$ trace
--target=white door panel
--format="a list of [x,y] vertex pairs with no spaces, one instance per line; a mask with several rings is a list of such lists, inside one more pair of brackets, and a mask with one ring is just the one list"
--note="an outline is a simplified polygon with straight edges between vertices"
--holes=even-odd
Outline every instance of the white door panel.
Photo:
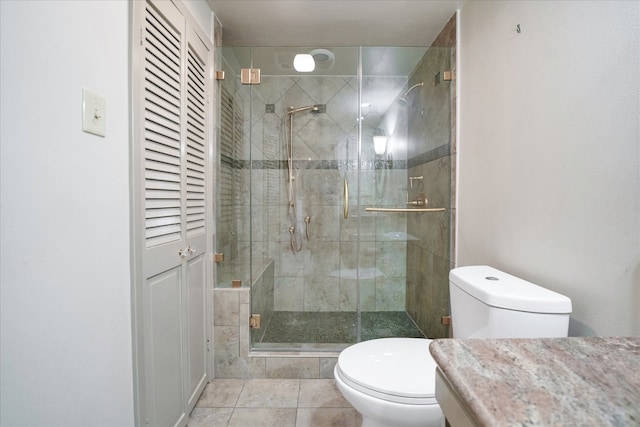
[[150,339],[147,346],[149,350],[149,377],[154,380],[149,385],[153,388],[147,392],[153,397],[153,415],[150,419],[151,425],[166,426],[176,425],[184,416],[183,401],[181,394],[183,377],[182,343],[181,320],[182,314],[179,302],[182,298],[182,267],[178,267],[162,273],[147,280],[147,294],[149,298],[147,305],[149,331],[147,335]]
[[187,361],[188,365],[186,395],[188,413],[194,407],[206,384],[207,346],[206,315],[206,291],[205,280],[206,268],[204,255],[199,255],[187,261],[186,307],[187,305],[187,341],[188,357]]

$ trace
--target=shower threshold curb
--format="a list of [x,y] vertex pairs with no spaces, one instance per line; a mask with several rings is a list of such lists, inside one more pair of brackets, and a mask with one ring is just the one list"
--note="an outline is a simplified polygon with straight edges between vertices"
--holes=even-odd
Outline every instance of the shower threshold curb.
[[292,350],[282,350],[282,351],[271,349],[267,349],[263,350],[251,350],[248,355],[249,357],[284,358],[298,358],[302,357],[311,358],[327,358],[338,357],[341,351],[339,350],[324,351],[318,350],[313,350],[309,351],[303,350],[298,351]]

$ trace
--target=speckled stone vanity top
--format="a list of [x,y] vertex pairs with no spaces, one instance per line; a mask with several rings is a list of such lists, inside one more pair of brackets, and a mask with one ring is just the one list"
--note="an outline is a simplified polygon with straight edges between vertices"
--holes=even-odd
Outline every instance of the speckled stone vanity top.
[[640,337],[627,338],[577,337],[549,339],[503,339],[491,340],[469,339],[438,339],[431,342],[430,351],[448,383],[468,414],[477,425],[493,426],[640,426]]

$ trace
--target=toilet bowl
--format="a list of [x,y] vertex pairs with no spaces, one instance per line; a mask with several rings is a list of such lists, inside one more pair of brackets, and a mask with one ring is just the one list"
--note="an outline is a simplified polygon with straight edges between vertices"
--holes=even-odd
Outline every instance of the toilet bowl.
[[343,395],[362,416],[362,427],[440,427],[442,418],[442,414],[435,398],[435,375],[436,365],[430,355],[428,348],[431,340],[416,338],[383,338],[358,343],[349,347],[341,352],[334,370],[334,376],[338,387]]
[[[440,427],[442,420],[441,410],[435,398],[435,379],[436,365],[428,349],[431,340],[415,338],[383,338],[354,344],[342,351],[334,369],[334,376],[338,387],[343,395],[362,416],[362,427]],[[450,272],[450,293],[454,338],[543,338],[567,336],[570,313],[572,309],[571,300],[567,297],[487,266],[458,267]]]

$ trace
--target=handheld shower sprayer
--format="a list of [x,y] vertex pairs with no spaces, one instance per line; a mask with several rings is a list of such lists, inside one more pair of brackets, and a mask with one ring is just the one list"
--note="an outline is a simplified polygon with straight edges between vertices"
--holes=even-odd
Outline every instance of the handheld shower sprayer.
[[[289,196],[289,209],[293,225],[289,228],[292,252],[299,252],[302,248],[302,242],[300,237],[300,233],[297,228],[298,222],[298,215],[295,191],[294,160],[293,151],[294,147],[293,140],[294,135],[293,130],[294,115],[300,112],[309,111],[314,114],[319,113],[326,113],[326,103],[299,107],[289,106],[282,120],[282,128],[283,132],[285,149],[287,154],[287,184]],[[307,240],[309,240],[309,224],[311,219],[308,215],[304,220]]]

